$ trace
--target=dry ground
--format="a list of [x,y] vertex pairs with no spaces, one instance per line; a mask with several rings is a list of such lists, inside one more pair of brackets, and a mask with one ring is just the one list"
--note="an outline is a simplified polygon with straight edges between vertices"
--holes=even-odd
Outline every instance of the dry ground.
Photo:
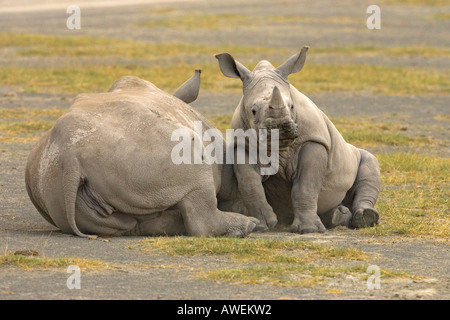
[[[250,239],[298,240],[332,248],[354,248],[365,253],[367,258],[357,262],[361,266],[377,265],[381,268],[381,290],[367,289],[365,268],[357,274],[345,273],[308,286],[270,284],[265,282],[250,284],[205,279],[204,274],[222,268],[237,269],[254,266],[254,262],[234,260],[228,255],[172,255],[163,250],[143,250],[142,245],[143,238],[118,238],[87,240],[63,234],[45,222],[38,214],[29,200],[24,187],[24,167],[34,141],[22,142],[0,142],[0,254],[24,250],[36,250],[40,257],[50,258],[66,256],[103,261],[109,266],[82,271],[82,290],[67,290],[67,266],[27,269],[11,263],[0,264],[0,299],[386,299],[449,299],[450,291],[448,237],[411,237],[405,234],[372,235],[339,227],[324,234],[300,235],[288,233],[282,228],[269,232],[251,234]],[[305,44],[312,46],[310,62],[314,64],[359,64],[414,68],[423,66],[429,70],[449,70],[449,57],[359,55],[353,59],[351,55],[327,53],[326,49],[355,46],[392,47],[434,47],[446,49],[450,48],[448,11],[450,6],[434,5],[399,5],[399,1],[383,1],[380,5],[382,9],[382,29],[370,32],[365,28],[366,8],[373,1],[346,1],[338,6],[328,1],[227,1],[157,2],[147,5],[82,9],[82,27],[78,35],[159,43],[185,43],[211,46],[218,49],[222,46],[261,46],[271,48],[287,48],[284,54],[272,53],[271,58],[279,61]],[[370,91],[320,92],[307,92],[308,96],[332,118],[358,117],[381,123],[394,123],[405,127],[408,135],[416,137],[432,137],[437,143],[423,152],[444,158],[449,157],[449,104],[447,87],[437,94],[374,94]],[[0,11],[0,31],[5,32],[67,36],[73,34],[64,27],[67,16],[64,9],[8,13]],[[68,108],[74,93],[47,91],[35,92],[24,90],[17,86],[0,84],[0,109],[30,108],[35,109]],[[193,107],[210,117],[231,113],[239,99],[239,91],[222,92],[204,90]],[[1,67],[55,67],[68,61],[57,57],[13,56],[1,50]],[[183,19],[184,28],[163,25],[145,26],[148,21],[158,21],[159,15],[169,17],[188,10],[193,13],[193,21]],[[218,19],[211,28],[202,28],[200,18],[194,18],[201,13],[208,17],[227,16],[242,25],[221,25]],[[334,258],[310,263],[315,266],[348,266],[355,262]],[[216,51],[209,55],[190,56],[188,62],[202,65],[201,61],[214,62],[213,55]],[[170,63],[171,59],[162,58],[151,61],[139,61],[141,68],[149,68],[157,64]],[[384,277],[384,270],[406,272],[407,276]],[[261,52],[254,57],[250,53],[243,58],[250,64],[265,56]],[[241,15],[254,17],[255,25],[238,20]],[[286,19],[286,15],[297,15],[303,19],[300,23]],[[371,150],[379,153],[393,151],[391,146]],[[321,54],[313,55],[314,47],[323,49]],[[102,61],[117,62],[111,58],[96,58]],[[264,23],[264,16],[271,16],[271,23]],[[130,63],[138,59],[123,58]]]

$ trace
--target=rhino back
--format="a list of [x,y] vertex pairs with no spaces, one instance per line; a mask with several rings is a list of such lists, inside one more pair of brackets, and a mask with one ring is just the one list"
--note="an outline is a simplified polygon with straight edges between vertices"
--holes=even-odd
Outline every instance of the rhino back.
[[78,95],[68,112],[56,121],[52,129],[41,138],[30,154],[26,172],[26,182],[30,197],[38,210],[46,219],[63,230],[70,231],[64,211],[64,199],[62,182],[64,173],[71,169],[69,165],[74,158],[80,167],[80,185],[89,183],[89,194],[95,194],[97,200],[106,202],[100,206],[134,214],[144,214],[163,210],[173,205],[197,185],[203,183],[212,183],[211,169],[205,170],[204,165],[188,167],[176,166],[170,159],[172,147],[178,142],[171,141],[171,135],[174,130],[181,128],[192,130],[194,121],[202,121],[205,131],[210,124],[182,101],[156,88],[133,88],[135,87],[106,93]]

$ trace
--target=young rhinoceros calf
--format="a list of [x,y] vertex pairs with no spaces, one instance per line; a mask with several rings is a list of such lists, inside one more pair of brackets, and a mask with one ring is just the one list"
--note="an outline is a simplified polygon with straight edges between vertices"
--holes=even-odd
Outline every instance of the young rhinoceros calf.
[[260,61],[251,72],[227,53],[216,55],[221,71],[226,77],[240,78],[243,83],[243,96],[234,113],[231,125],[232,129],[279,129],[279,171],[273,176],[264,176],[260,174],[260,165],[242,164],[235,164],[234,168],[240,192],[249,214],[261,220],[256,230],[263,230],[276,224],[279,219],[286,223],[292,222],[291,231],[304,233],[325,231],[325,225],[329,228],[340,225],[358,228],[372,226],[379,222],[379,214],[374,208],[379,192],[380,178],[379,166],[376,158],[368,152],[348,144],[323,112],[309,99],[289,83],[288,75],[301,70],[304,64],[308,47],[303,47],[301,51],[276,69],[267,61]]
[[84,237],[89,234],[130,235],[173,235],[177,234],[245,236],[254,229],[258,221],[238,213],[220,211],[217,207],[217,201],[234,200],[238,192],[231,165],[208,164],[203,161],[199,164],[174,164],[171,157],[173,148],[177,142],[171,140],[174,130],[184,128],[193,135],[194,121],[201,121],[205,130],[213,127],[211,123],[192,109],[188,104],[196,99],[200,82],[200,71],[198,71],[171,96],[147,81],[129,76],[119,79],[107,93],[79,94],[70,108],[41,139],[30,153],[26,169],[26,187],[31,200],[42,216],[64,232]]

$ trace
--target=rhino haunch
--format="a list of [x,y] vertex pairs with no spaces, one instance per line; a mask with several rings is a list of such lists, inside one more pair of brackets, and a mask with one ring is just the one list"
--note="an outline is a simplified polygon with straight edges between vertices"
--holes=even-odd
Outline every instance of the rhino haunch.
[[258,165],[235,164],[234,169],[238,182],[239,189],[249,214],[260,219],[259,230],[273,227],[280,218],[284,222],[291,222],[291,231],[303,233],[325,231],[325,225],[329,227],[344,225],[358,228],[372,226],[379,222],[379,213],[373,208],[378,197],[380,181],[380,172],[377,160],[372,154],[347,143],[325,114],[309,99],[289,83],[288,76],[301,70],[305,62],[307,46],[276,69],[267,61],[260,61],[252,72],[227,53],[216,55],[220,68],[224,76],[242,79],[243,85],[243,96],[233,115],[231,127],[235,128],[262,130],[279,127],[279,170],[275,176],[265,176],[258,173]]
[[[64,232],[84,237],[89,234],[130,235],[173,235],[177,234],[245,236],[252,231],[258,221],[235,212],[239,207],[239,194],[231,165],[217,164],[176,165],[171,160],[171,153],[174,143],[171,139],[172,132],[180,128],[192,128],[194,121],[201,121],[205,130],[213,128],[212,124],[186,104],[197,99],[201,72],[197,70],[192,78],[185,83],[171,96],[147,81],[129,75],[116,81],[107,93],[85,94],[78,95],[67,113],[57,120],[52,129],[45,133],[32,150],[27,161],[25,180],[27,191],[32,202],[43,217]],[[207,141],[201,147],[207,146]]]

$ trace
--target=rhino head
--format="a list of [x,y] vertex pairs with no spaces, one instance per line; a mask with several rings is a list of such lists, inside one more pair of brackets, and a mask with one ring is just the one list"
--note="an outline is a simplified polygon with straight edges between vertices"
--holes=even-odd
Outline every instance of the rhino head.
[[227,53],[219,54],[215,56],[218,59],[220,68],[223,74],[228,77],[241,79],[243,83],[243,98],[241,104],[240,115],[244,125],[248,128],[252,128],[256,130],[265,129],[270,133],[270,129],[279,129],[279,146],[282,148],[290,146],[299,134],[297,128],[296,118],[297,116],[293,100],[291,96],[291,88],[288,79],[289,74],[300,71],[305,63],[306,53],[309,47],[305,46],[300,52],[290,58],[276,69],[270,62],[264,60],[258,63],[252,72]]

